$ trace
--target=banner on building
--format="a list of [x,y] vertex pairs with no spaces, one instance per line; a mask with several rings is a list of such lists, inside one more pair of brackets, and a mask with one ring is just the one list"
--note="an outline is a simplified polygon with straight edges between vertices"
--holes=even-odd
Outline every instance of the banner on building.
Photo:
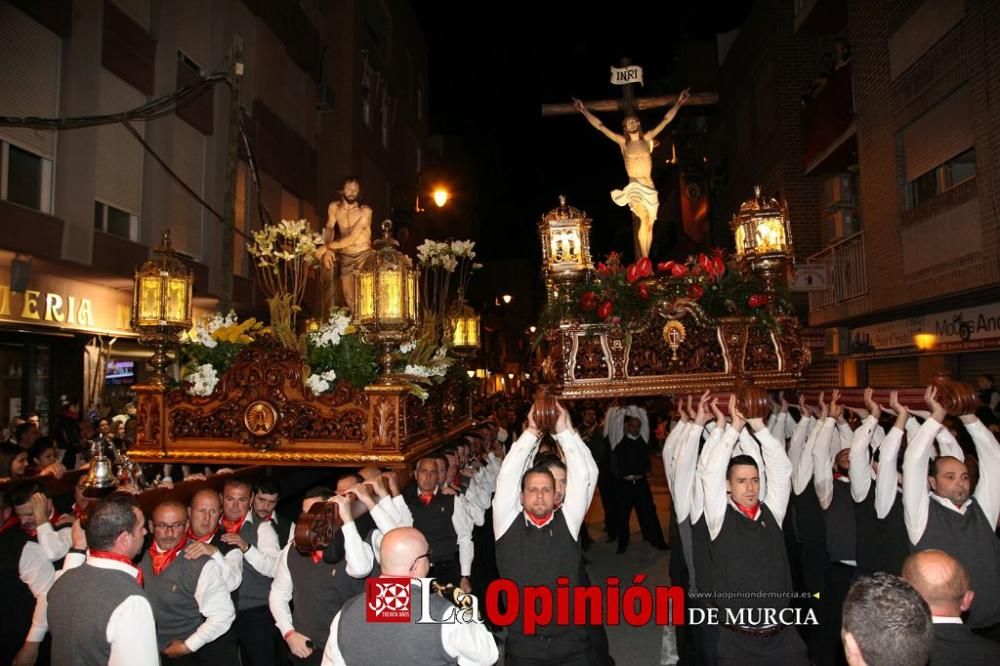
[[801,292],[824,291],[828,288],[827,275],[825,264],[817,263],[809,263],[807,264],[796,264],[793,268],[791,280],[789,286],[791,292]]
[[953,351],[983,349],[1000,346],[1000,302],[973,307],[885,322],[850,330],[850,350],[852,354],[864,354],[918,347],[930,351]]

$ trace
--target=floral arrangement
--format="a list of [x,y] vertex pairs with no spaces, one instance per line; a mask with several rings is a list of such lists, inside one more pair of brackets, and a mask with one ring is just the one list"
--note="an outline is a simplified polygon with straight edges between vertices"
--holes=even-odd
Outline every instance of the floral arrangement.
[[304,294],[308,276],[308,269],[317,261],[316,252],[323,244],[322,236],[310,229],[307,220],[282,220],[277,224],[266,225],[263,229],[253,232],[253,239],[247,246],[248,251],[255,261],[259,284],[267,297],[274,333],[285,346],[292,349],[300,349],[300,344],[294,333],[296,317]]
[[331,312],[327,321],[317,329],[308,334],[306,344],[306,360],[311,371],[306,380],[306,385],[314,394],[319,395],[330,391],[337,380],[343,381],[359,389],[373,382],[378,372],[377,349],[363,341],[346,309],[339,309]]
[[421,298],[422,296],[424,331],[439,340],[444,331],[447,310],[451,302],[450,297],[452,282],[452,275],[456,275],[455,285],[459,299],[463,299],[472,275],[477,270],[482,268],[482,264],[476,262],[475,242],[469,240],[435,241],[429,239],[416,248],[418,264],[421,268]]
[[611,253],[605,262],[599,262],[594,273],[574,288],[564,301],[550,301],[542,320],[550,325],[566,319],[622,326],[626,329],[644,325],[654,301],[685,299],[698,302],[707,316],[713,319],[733,315],[749,315],[769,326],[774,325],[773,314],[790,310],[787,299],[781,295],[769,296],[761,279],[755,274],[729,270],[722,250],[716,250],[711,253],[688,257],[685,262],[669,261],[659,262],[655,267],[647,257],[623,268],[618,253]]
[[448,356],[448,347],[444,345],[437,345],[436,341],[427,337],[418,340],[405,343],[398,348],[394,371],[400,373],[406,377],[410,384],[410,392],[424,400],[428,397],[427,386],[443,383],[453,365],[454,359]]
[[190,383],[189,391],[192,395],[207,396],[213,392],[219,377],[229,368],[239,351],[253,340],[256,335],[268,332],[262,325],[253,318],[240,323],[233,311],[224,316],[219,314],[201,319],[188,331],[181,335],[181,352],[190,360],[185,364],[182,380]]

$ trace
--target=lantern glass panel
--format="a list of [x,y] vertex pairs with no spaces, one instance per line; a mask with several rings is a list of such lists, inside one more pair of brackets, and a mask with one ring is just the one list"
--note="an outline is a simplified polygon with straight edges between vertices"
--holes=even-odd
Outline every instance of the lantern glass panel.
[[780,216],[772,216],[770,217],[758,218],[754,235],[754,239],[755,251],[760,254],[774,252],[782,252],[786,248],[784,222]]
[[412,270],[407,273],[406,279],[407,293],[407,315],[411,320],[415,320],[417,315],[417,298],[416,273]]
[[738,256],[743,256],[746,250],[746,230],[744,225],[741,224],[735,228],[735,247]]
[[167,288],[166,301],[164,309],[164,319],[169,323],[174,323],[183,325],[187,317],[188,293],[188,281],[184,278],[171,277],[167,279]]
[[157,326],[161,317],[162,294],[161,287],[161,278],[157,276],[145,276],[140,278],[140,288],[138,326]]
[[380,320],[400,320],[404,318],[403,297],[403,280],[401,270],[383,270],[378,275],[378,316]]
[[358,319],[370,319],[374,314],[374,275],[369,272],[364,272],[359,274],[359,289],[356,298],[356,306],[358,309]]

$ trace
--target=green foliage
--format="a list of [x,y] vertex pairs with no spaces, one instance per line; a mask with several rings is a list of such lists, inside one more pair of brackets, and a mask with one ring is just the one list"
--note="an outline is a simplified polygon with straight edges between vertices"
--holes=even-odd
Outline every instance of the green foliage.
[[361,389],[372,383],[378,374],[377,351],[375,347],[364,342],[359,334],[346,334],[341,337],[339,344],[318,346],[309,342],[307,352],[307,361],[312,372],[318,374],[331,370],[335,371],[338,381],[345,381],[355,388]]

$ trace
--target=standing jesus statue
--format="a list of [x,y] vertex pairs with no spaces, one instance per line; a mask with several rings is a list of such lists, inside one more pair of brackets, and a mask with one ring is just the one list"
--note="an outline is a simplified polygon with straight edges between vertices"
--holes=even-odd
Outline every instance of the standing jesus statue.
[[658,206],[658,195],[652,179],[652,154],[655,139],[675,117],[680,108],[689,98],[689,90],[685,88],[657,126],[648,132],[643,132],[638,117],[629,112],[623,120],[623,134],[618,134],[610,130],[595,116],[591,113],[579,99],[573,98],[574,108],[584,115],[588,122],[620,147],[624,160],[629,183],[623,190],[613,190],[611,194],[613,201],[620,206],[628,206],[639,221],[638,242],[642,257],[648,257],[653,237],[653,227],[656,221]]
[[[370,207],[359,202],[360,186],[358,178],[350,176],[343,180],[339,199],[330,203],[328,209],[328,218],[324,231],[325,244],[317,250],[316,255],[326,270],[332,271],[335,263],[339,265],[340,278],[346,305],[353,313],[355,309],[354,273],[361,259],[371,248],[371,227],[372,211]],[[334,237],[339,231],[339,237]]]

